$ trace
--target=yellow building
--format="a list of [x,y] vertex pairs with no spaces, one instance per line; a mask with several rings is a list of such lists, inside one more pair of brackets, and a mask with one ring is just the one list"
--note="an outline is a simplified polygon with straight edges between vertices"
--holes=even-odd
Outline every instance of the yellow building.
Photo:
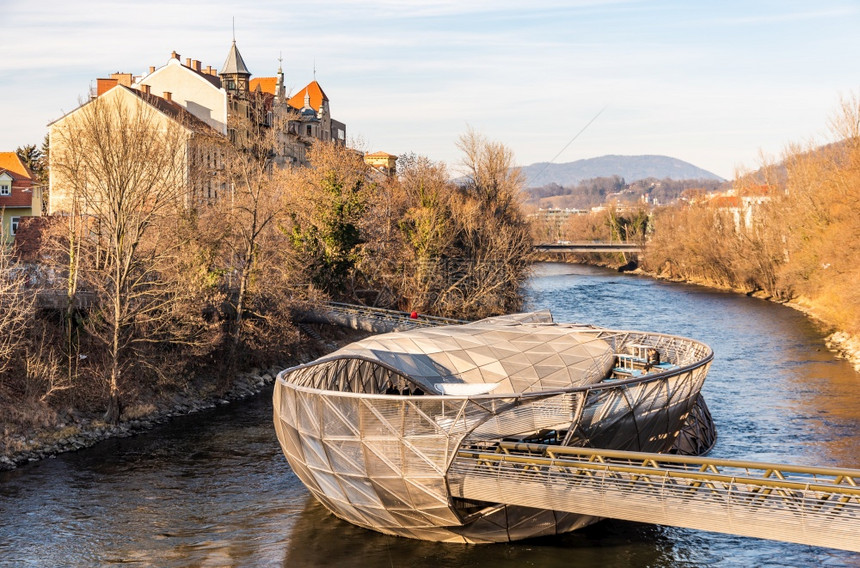
[[396,172],[396,162],[399,157],[380,151],[369,154],[365,154],[364,158],[364,162],[378,171],[380,171],[388,175],[394,175]]
[[0,224],[0,242],[8,242],[13,239],[17,231],[21,217],[41,215],[41,192],[34,179],[33,175],[15,152],[0,152],[0,211],[2,211],[2,224]]

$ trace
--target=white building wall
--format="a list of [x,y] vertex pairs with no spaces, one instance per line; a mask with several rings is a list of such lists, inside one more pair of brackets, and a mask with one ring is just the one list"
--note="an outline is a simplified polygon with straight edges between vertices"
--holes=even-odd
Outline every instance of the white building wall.
[[173,101],[185,107],[191,114],[210,125],[217,131],[223,135],[227,135],[227,92],[217,87],[196,72],[182,65],[178,59],[171,58],[166,65],[141,78],[134,86],[149,85],[152,95],[163,96],[164,92],[170,92]]

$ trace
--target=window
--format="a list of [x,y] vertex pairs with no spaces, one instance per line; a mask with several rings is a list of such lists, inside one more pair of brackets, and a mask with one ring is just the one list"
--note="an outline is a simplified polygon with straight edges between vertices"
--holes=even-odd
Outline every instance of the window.
[[311,136],[312,134],[312,127],[311,125],[307,125],[306,130],[306,134],[307,136]]
[[17,233],[19,225],[20,217],[13,217],[11,218],[10,229],[10,235],[14,236]]
[[5,181],[0,181],[0,195],[7,196],[11,195],[11,182]]

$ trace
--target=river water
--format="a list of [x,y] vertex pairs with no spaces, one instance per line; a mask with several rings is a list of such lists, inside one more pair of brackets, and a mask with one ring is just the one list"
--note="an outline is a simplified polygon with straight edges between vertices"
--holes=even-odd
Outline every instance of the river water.
[[[445,545],[384,536],[339,521],[311,499],[282,456],[272,426],[270,391],[254,399],[176,420],[147,434],[116,440],[0,474],[0,566],[103,566],[115,564],[168,567],[203,566],[533,567],[860,566],[860,554],[711,533],[609,520],[565,536],[499,545]],[[529,309],[551,309],[557,321],[589,322],[606,327],[650,330],[693,337],[712,346],[716,356],[703,391],[717,425],[719,438],[712,457],[860,468],[860,447],[855,436],[860,429],[860,374],[823,348],[822,331],[797,311],[756,299],[574,265],[538,264],[526,290]]]

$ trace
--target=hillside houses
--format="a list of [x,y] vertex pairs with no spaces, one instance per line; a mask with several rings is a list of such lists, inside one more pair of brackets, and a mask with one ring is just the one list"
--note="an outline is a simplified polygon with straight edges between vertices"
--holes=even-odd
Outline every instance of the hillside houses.
[[41,215],[41,192],[34,179],[33,175],[15,152],[0,152],[0,212],[2,212],[2,221],[0,221],[0,242],[9,242],[16,234],[22,217]]
[[735,230],[739,232],[742,228],[746,230],[753,230],[763,205],[772,199],[773,188],[767,185],[760,185],[740,190],[734,188],[726,192],[704,194],[701,198],[702,202],[711,207],[728,211],[732,216],[734,222]]
[[152,66],[142,75],[120,72],[98,79],[90,101],[50,124],[50,187],[48,213],[53,214],[71,211],[70,196],[76,191],[70,182],[68,157],[71,144],[76,140],[74,130],[81,127],[81,120],[97,102],[124,105],[135,115],[145,113],[153,117],[151,126],[153,132],[169,128],[182,129],[185,146],[176,156],[181,161],[187,206],[218,200],[229,187],[230,181],[225,177],[220,146],[228,141],[239,147],[249,147],[252,133],[264,129],[275,136],[272,144],[273,162],[282,167],[307,165],[307,151],[316,140],[346,145],[346,124],[331,118],[329,99],[316,79],[290,97],[285,91],[283,70],[279,67],[276,77],[253,78],[234,40],[220,71],[188,57],[183,64],[179,53],[172,52],[166,64],[159,67]]

